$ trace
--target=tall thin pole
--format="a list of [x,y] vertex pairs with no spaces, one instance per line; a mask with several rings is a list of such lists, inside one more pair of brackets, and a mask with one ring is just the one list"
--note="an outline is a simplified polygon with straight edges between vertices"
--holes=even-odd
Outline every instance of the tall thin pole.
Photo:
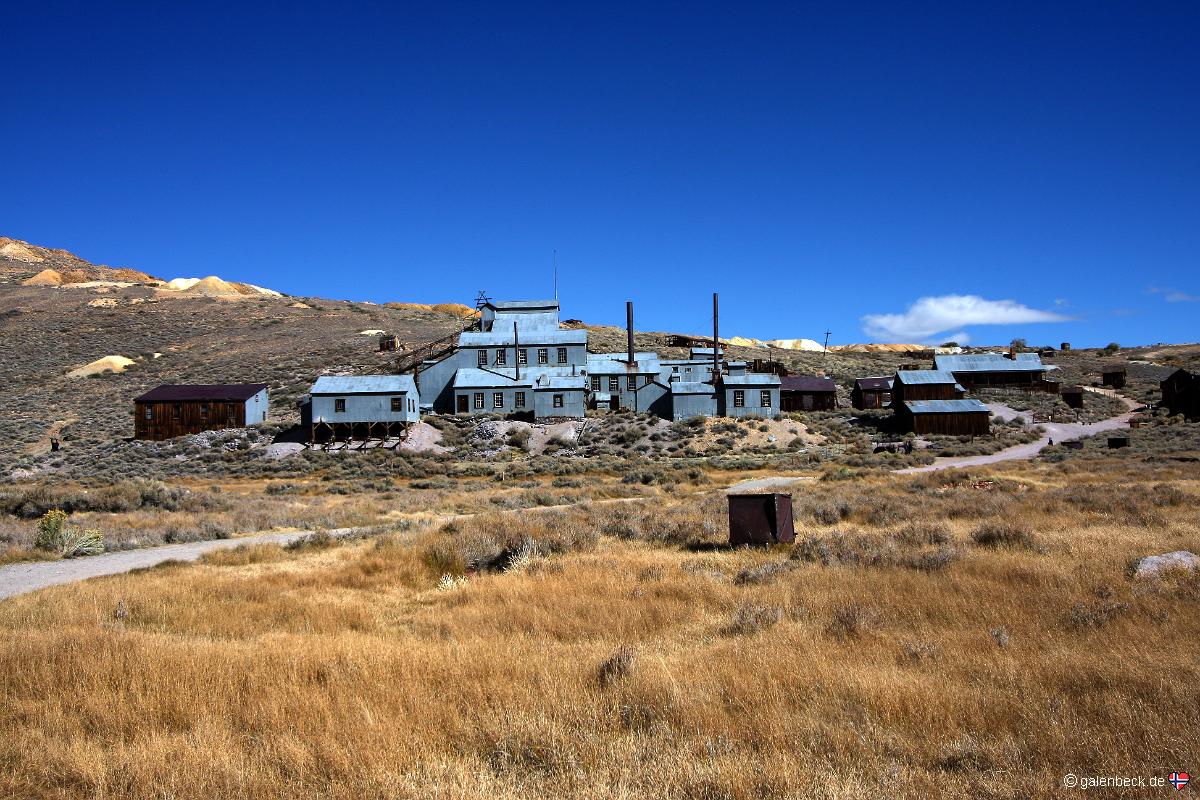
[[514,356],[515,380],[520,381],[520,366],[519,343],[519,339],[517,322],[514,320],[513,324],[514,332]]
[[716,383],[720,374],[719,359],[719,324],[718,295],[715,291],[713,294],[713,382]]
[[823,354],[822,365],[824,370],[826,365],[828,350],[828,342],[831,331],[827,330],[825,333],[825,337],[823,350]]

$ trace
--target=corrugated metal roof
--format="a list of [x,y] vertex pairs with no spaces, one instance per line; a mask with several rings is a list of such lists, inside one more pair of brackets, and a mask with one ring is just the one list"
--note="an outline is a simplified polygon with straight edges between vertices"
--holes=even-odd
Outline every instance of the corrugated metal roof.
[[901,370],[896,373],[895,380],[904,385],[925,384],[953,384],[957,382],[952,372],[942,370]]
[[461,368],[456,371],[453,383],[455,388],[531,387],[533,378],[523,372],[519,382],[511,375],[501,374],[493,371],[470,368]]
[[977,399],[957,399],[955,400],[936,400],[906,401],[905,405],[913,414],[936,413],[953,413],[976,412],[988,413],[987,407]]
[[780,376],[774,374],[764,373],[749,373],[744,375],[723,375],[722,378],[723,383],[733,385],[772,386],[778,386],[780,383]]
[[534,380],[533,387],[535,391],[552,390],[556,391],[571,390],[585,391],[586,387],[586,379],[581,376],[572,377],[570,376],[540,376]]
[[1043,364],[1039,355],[1035,353],[1027,353],[1017,354],[1017,359],[1013,360],[1002,354],[989,353],[989,354],[955,355],[935,355],[936,369],[954,372],[995,372],[1018,371],[1044,371],[1048,368]]
[[671,381],[670,384],[672,394],[714,394],[714,388],[711,383],[695,382]]
[[255,383],[249,384],[184,385],[161,385],[135,398],[135,402],[177,402],[200,401],[245,401],[261,391],[268,388],[267,384]]
[[318,395],[345,394],[396,393],[409,393],[416,394],[416,386],[412,375],[369,375],[365,376],[322,376],[317,379],[309,390],[309,394]]
[[781,391],[820,392],[836,392],[836,385],[833,379],[825,377],[800,375],[802,376],[782,376],[781,381]]
[[889,376],[881,376],[877,377],[867,377],[856,379],[855,382],[856,387],[863,390],[889,390],[893,388],[893,378]]
[[[586,344],[588,335],[586,330],[523,329],[520,334],[520,346],[532,348],[543,345]],[[486,332],[472,331],[459,334],[459,347],[498,345],[514,346],[512,330]]]
[[533,309],[543,310],[546,309],[556,309],[560,306],[558,300],[514,300],[512,301],[489,301],[485,305],[497,310],[508,310]]

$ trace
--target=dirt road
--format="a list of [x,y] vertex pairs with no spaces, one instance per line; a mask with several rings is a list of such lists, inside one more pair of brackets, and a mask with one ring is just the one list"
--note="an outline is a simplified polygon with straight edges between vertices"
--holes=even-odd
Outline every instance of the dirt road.
[[[253,544],[286,544],[306,536],[311,532],[255,534],[231,539],[210,540],[106,553],[100,555],[62,560],[18,563],[0,567],[0,599],[55,585],[84,580],[95,577],[125,573],[136,569],[151,567],[167,561],[195,561],[207,552]],[[327,531],[332,536],[347,536],[362,529],[344,528]]]
[[[1128,410],[1123,414],[1092,424],[1058,423],[1040,423],[1044,430],[1043,436],[1036,441],[1008,448],[989,455],[962,457],[939,458],[931,465],[896,470],[896,474],[910,474],[958,468],[987,465],[1012,460],[1030,460],[1052,441],[1059,442],[1077,439],[1108,431],[1128,428],[1130,418],[1139,404],[1111,390],[1085,387],[1087,391],[1104,394],[1118,398],[1126,404]],[[999,417],[1005,420],[1021,417],[1032,423],[1030,416],[1026,413],[1017,411],[1004,404],[986,404]]]

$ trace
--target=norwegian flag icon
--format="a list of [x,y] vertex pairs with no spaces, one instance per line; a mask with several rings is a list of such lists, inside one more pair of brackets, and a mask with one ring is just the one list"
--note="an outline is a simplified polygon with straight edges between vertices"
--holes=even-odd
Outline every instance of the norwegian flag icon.
[[1182,790],[1190,781],[1190,775],[1185,772],[1172,772],[1167,780],[1178,790]]

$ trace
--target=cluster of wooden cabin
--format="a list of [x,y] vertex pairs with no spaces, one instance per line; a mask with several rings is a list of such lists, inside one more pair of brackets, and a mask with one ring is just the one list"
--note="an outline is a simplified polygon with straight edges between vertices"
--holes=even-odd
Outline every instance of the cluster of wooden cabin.
[[1055,367],[1043,363],[1039,354],[1017,353],[1012,349],[1008,354],[935,354],[933,369],[902,368],[890,376],[874,376],[856,379],[851,393],[852,405],[860,409],[892,409],[902,429],[916,434],[983,435],[990,431],[990,413],[982,401],[964,396],[970,390],[993,387],[1014,388],[1030,391],[1060,392],[1060,384],[1046,377]]

